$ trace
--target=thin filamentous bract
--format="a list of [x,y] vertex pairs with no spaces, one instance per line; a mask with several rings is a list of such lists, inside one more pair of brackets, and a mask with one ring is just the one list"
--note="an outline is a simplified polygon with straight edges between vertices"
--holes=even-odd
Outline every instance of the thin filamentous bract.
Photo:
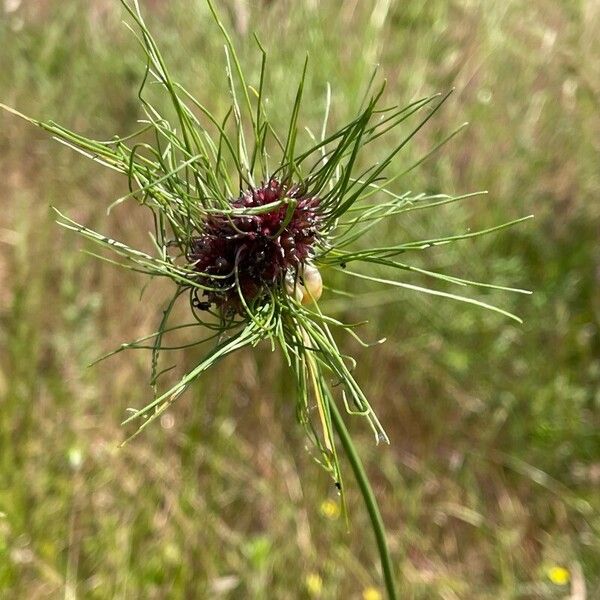
[[[148,348],[152,353],[151,381],[156,395],[145,407],[131,410],[124,423],[138,423],[136,435],[167,410],[189,386],[221,359],[244,347],[254,347],[265,341],[281,351],[297,385],[297,416],[316,448],[315,458],[329,471],[344,497],[335,429],[348,452],[349,439],[340,428],[338,406],[368,421],[377,442],[389,441],[383,427],[353,374],[354,360],[341,352],[332,331],[340,328],[364,345],[355,327],[322,312],[318,301],[325,277],[334,270],[346,276],[466,302],[520,320],[504,310],[469,297],[403,282],[400,276],[408,271],[461,287],[471,286],[527,293],[523,290],[475,282],[413,266],[404,261],[412,253],[497,231],[525,220],[519,219],[486,230],[373,247],[357,243],[384,220],[414,211],[433,209],[477,195],[395,194],[390,187],[462,129],[458,128],[418,161],[402,169],[391,169],[394,159],[443,104],[449,94],[426,96],[404,107],[382,106],[384,85],[374,89],[376,74],[371,78],[358,112],[349,124],[328,133],[331,93],[328,86],[320,135],[309,132],[311,146],[299,142],[300,113],[308,60],[301,72],[287,127],[282,136],[269,120],[266,108],[267,55],[257,38],[261,64],[258,82],[248,83],[230,36],[209,0],[208,7],[224,39],[225,74],[231,103],[224,115],[216,116],[172,77],[143,19],[138,2],[121,1],[144,54],[146,66],[138,96],[144,116],[136,133],[107,141],[96,141],[51,122],[41,122],[7,109],[51,133],[58,140],[92,160],[127,176],[130,192],[113,202],[109,209],[132,198],[151,211],[154,224],[152,237],[153,253],[144,252],[96,232],[57,211],[60,223],[117,257],[99,257],[153,277],[165,277],[173,283],[173,295],[155,332],[118,348],[102,359],[128,348]],[[159,358],[168,332],[200,326],[205,332],[189,345],[212,344],[204,358],[169,389],[160,390]],[[147,99],[150,84],[168,94],[174,119],[169,120]],[[396,141],[384,157],[364,168],[372,146],[385,136]],[[191,322],[171,324],[176,303],[188,298]],[[389,279],[356,269],[363,265],[390,269]],[[409,133],[398,138],[399,125],[409,126]]]

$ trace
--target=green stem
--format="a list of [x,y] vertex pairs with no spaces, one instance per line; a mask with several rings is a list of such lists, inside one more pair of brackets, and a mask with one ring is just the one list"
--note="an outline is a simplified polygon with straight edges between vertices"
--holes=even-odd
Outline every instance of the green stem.
[[385,529],[378,505],[366,473],[341,415],[335,403],[330,401],[329,405],[333,423],[350,463],[364,500],[371,521],[379,552],[386,590],[389,600],[396,600],[397,597],[389,551],[386,539]]

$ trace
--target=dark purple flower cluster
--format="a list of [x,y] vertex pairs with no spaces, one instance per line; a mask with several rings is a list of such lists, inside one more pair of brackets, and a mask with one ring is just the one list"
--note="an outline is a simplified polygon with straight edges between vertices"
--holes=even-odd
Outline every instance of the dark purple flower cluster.
[[208,308],[212,303],[227,311],[240,311],[241,305],[238,288],[248,303],[263,295],[267,288],[283,282],[286,273],[296,270],[312,257],[314,245],[319,235],[319,199],[306,194],[299,185],[289,185],[272,178],[267,184],[250,189],[231,202],[231,207],[238,209],[261,207],[287,198],[296,201],[292,212],[285,202],[271,210],[258,214],[233,214],[208,216],[200,235],[192,240],[188,259],[200,276],[199,281],[215,289],[204,293],[204,299],[196,301],[199,307]]

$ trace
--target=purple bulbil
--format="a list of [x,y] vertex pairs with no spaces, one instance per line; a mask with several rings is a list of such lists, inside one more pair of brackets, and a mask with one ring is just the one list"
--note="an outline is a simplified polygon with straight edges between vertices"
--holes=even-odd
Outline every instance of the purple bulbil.
[[290,217],[289,203],[285,203],[261,214],[242,214],[212,215],[207,218],[200,236],[193,238],[187,258],[199,274],[199,282],[212,288],[204,292],[204,300],[196,302],[199,307],[206,308],[213,304],[228,312],[241,311],[240,291],[247,304],[264,295],[266,289],[282,283],[286,273],[294,272],[312,256],[314,245],[318,238],[318,230],[320,219],[318,198],[305,194],[300,186],[282,183],[273,178],[267,184],[247,190],[238,198],[231,202],[231,207],[239,209],[260,207],[286,199],[293,199],[296,204]]

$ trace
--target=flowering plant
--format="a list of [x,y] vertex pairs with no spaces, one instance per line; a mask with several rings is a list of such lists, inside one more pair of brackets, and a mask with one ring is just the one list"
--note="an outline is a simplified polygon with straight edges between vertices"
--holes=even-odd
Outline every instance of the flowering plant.
[[[361,247],[361,239],[381,222],[410,211],[433,208],[472,196],[396,194],[390,185],[419,164],[463,128],[454,131],[415,164],[389,175],[388,171],[397,155],[446,100],[449,94],[424,97],[404,107],[382,106],[384,85],[374,89],[375,73],[354,118],[340,129],[328,132],[331,95],[328,88],[321,131],[302,147],[298,137],[300,113],[307,63],[300,77],[285,134],[278,133],[268,117],[265,84],[267,54],[257,39],[262,60],[258,85],[249,85],[232,41],[210,0],[208,6],[225,42],[225,63],[231,103],[223,117],[215,115],[172,77],[144,21],[137,0],[122,0],[147,59],[139,97],[144,116],[139,132],[105,142],[93,140],[54,123],[27,119],[94,161],[127,176],[130,191],[111,206],[133,197],[152,213],[154,254],[139,250],[87,228],[59,212],[59,223],[118,256],[121,266],[173,281],[173,293],[155,333],[120,347],[109,355],[151,340],[153,399],[144,407],[133,410],[124,423],[138,422],[137,434],[168,409],[193,382],[219,360],[239,349],[266,341],[281,351],[297,385],[297,416],[317,450],[316,458],[334,479],[345,505],[336,434],[353,468],[373,523],[389,597],[394,597],[394,578],[378,506],[338,407],[367,420],[378,442],[389,442],[386,433],[352,373],[354,360],[341,352],[331,331],[343,329],[365,346],[352,325],[323,313],[318,302],[333,270],[348,276],[467,302],[519,319],[503,310],[471,298],[405,283],[397,278],[385,279],[354,269],[357,264],[373,265],[398,272],[413,271],[454,284],[502,288],[421,269],[399,260],[400,255],[496,231],[524,220],[517,220],[482,231],[376,247]],[[194,343],[213,344],[202,360],[172,387],[160,390],[159,358],[166,333],[184,327],[199,327],[212,333]],[[360,169],[366,149],[413,120],[415,124],[382,159]],[[166,118],[148,99],[148,85],[157,84],[168,95],[175,119]],[[180,299],[188,299],[193,323],[171,324],[173,309]]]

